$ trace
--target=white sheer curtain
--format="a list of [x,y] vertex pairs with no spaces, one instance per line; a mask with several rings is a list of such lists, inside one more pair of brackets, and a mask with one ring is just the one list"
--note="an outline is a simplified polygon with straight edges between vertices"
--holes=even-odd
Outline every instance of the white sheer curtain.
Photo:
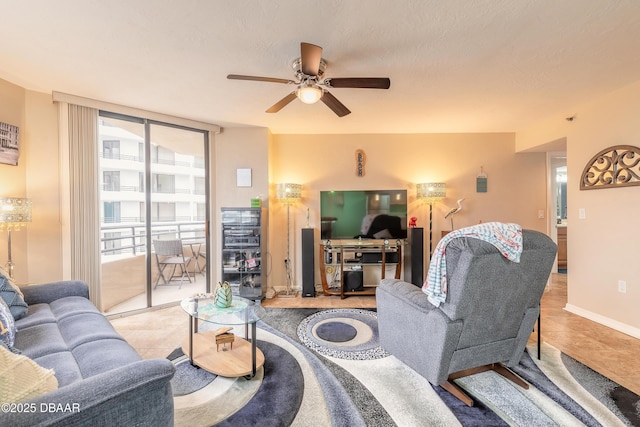
[[68,248],[63,248],[63,253],[66,253],[67,278],[84,281],[89,285],[90,299],[97,307],[101,308],[100,275],[100,233],[97,142],[98,138],[98,109],[60,102],[61,150],[68,152],[68,183],[62,187],[68,188],[68,219],[67,230]]

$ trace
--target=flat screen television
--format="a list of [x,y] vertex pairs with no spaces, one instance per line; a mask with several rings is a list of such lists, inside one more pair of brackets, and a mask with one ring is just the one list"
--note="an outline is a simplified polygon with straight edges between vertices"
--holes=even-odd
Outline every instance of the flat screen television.
[[360,238],[383,239],[403,239],[407,237],[407,190],[351,190],[347,191],[320,191],[321,239],[349,239]]

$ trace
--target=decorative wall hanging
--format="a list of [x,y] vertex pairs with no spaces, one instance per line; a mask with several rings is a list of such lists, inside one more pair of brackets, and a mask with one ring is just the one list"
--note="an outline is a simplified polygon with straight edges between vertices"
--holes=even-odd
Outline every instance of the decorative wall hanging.
[[487,192],[488,186],[488,179],[487,175],[484,171],[482,166],[481,165],[480,172],[477,176],[476,181],[476,190],[478,193],[483,192]]
[[18,147],[18,141],[19,127],[9,124],[0,122],[0,163],[12,165],[16,166],[18,163],[19,152]]
[[361,177],[365,176],[365,170],[366,156],[364,150],[360,149],[357,149],[355,153],[356,163],[356,176]]
[[580,185],[580,190],[598,189],[640,185],[640,148],[628,145],[617,145],[605,149],[596,154],[586,165],[581,176]]

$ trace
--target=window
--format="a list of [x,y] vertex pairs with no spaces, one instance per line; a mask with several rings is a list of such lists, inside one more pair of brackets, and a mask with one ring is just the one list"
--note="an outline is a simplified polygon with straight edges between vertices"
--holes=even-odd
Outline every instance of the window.
[[175,185],[175,175],[160,174],[156,174],[152,176],[153,182],[153,192],[160,193],[166,193],[173,194],[176,192]]
[[120,202],[104,202],[104,223],[119,223],[121,220],[120,206]]
[[204,195],[205,193],[205,182],[204,177],[196,177],[198,176],[194,177],[194,194],[199,195]]
[[[100,152],[101,218],[101,292],[104,312],[111,314],[174,302],[196,292],[206,293],[210,286],[207,270],[196,270],[205,273],[194,275],[195,283],[178,293],[174,287],[154,286],[157,270],[156,259],[146,255],[148,249],[153,252],[153,240],[174,238],[192,241],[199,245],[208,245],[208,237],[204,232],[208,208],[206,158],[208,151],[208,132],[151,120],[101,111],[100,116],[98,145],[96,149]],[[122,286],[122,271],[127,277],[125,290]]]
[[110,159],[119,159],[120,155],[120,140],[103,140],[103,158]]
[[104,181],[103,189],[106,191],[120,191],[120,171],[103,171],[103,183]]
[[156,145],[152,145],[151,150],[152,163],[162,164],[169,165],[175,165],[175,153],[163,147]]
[[152,205],[152,221],[161,222],[172,222],[176,221],[175,203],[153,202]]
[[197,212],[195,220],[198,221],[204,221],[206,218],[206,205],[203,203],[197,203],[196,206]]

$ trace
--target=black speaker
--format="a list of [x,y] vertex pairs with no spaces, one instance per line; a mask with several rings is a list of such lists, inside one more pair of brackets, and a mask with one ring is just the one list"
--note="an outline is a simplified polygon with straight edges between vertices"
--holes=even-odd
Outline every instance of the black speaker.
[[314,261],[314,228],[302,228],[302,240],[301,244],[302,254],[302,297],[315,297],[314,268],[315,270]]
[[358,291],[364,291],[363,282],[363,270],[348,270],[343,272],[343,284],[345,292]]
[[410,228],[410,243],[411,283],[417,286],[422,286],[425,278],[424,275],[424,235],[423,228],[415,228]]

